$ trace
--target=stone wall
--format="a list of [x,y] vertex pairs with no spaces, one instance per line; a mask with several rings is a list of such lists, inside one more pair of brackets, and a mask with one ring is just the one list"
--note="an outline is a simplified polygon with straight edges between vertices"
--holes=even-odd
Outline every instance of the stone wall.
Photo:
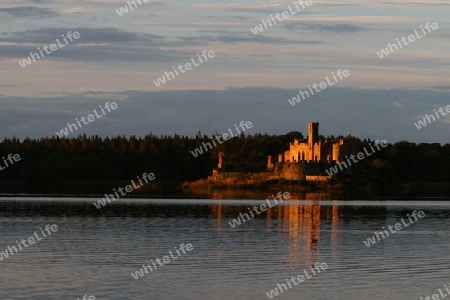
[[[286,163],[276,164],[274,170],[275,175],[278,179],[291,180],[311,180],[315,181],[320,180],[325,180],[331,177],[324,171],[335,165],[334,163],[318,162],[288,162]],[[349,168],[346,172],[350,172]]]

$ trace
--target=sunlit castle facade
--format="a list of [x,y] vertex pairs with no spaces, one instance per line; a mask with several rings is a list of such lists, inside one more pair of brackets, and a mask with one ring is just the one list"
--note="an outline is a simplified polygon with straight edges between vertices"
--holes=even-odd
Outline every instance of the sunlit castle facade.
[[346,155],[349,156],[351,153],[351,149],[342,139],[337,143],[327,140],[323,141],[319,140],[319,122],[308,122],[308,138],[307,142],[301,142],[297,139],[290,143],[290,148],[284,152],[284,158],[280,154],[279,162],[318,162],[337,163],[344,160]]
[[[272,154],[267,156],[267,167],[266,172],[260,172],[252,173],[251,178],[248,182],[281,179],[285,180],[316,181],[322,181],[331,179],[331,176],[326,171],[337,164],[348,159],[352,153],[352,147],[342,139],[336,142],[329,139],[319,139],[319,122],[310,122],[308,125],[308,135],[307,140],[301,141],[297,139],[289,143],[289,149],[278,155],[278,161],[274,162]],[[225,154],[221,152],[218,155],[218,167],[213,169],[213,174],[210,179],[227,183],[242,180],[242,175],[237,172],[232,172],[225,164],[224,158]],[[351,167],[347,167],[342,173],[351,174]]]

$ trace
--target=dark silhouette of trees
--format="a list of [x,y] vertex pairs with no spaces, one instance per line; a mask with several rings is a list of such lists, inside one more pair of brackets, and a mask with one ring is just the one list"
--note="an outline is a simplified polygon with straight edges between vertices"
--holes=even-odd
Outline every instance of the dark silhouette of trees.
[[[0,144],[0,157],[5,157],[11,153],[20,155],[21,161],[0,172],[0,179],[9,179],[25,180],[29,183],[75,179],[80,180],[130,180],[146,172],[154,172],[159,180],[171,180],[178,181],[193,180],[207,177],[217,165],[217,154],[224,151],[226,165],[235,171],[252,172],[265,171],[268,155],[272,155],[275,163],[279,154],[289,148],[289,143],[295,139],[303,139],[301,132],[290,132],[284,135],[255,134],[246,136],[241,134],[196,157],[190,153],[205,142],[211,142],[212,137],[203,135],[199,132],[196,137],[191,137],[178,135],[158,137],[152,134],[142,137],[130,136],[104,137],[83,135],[69,138],[47,137],[39,139],[26,138],[22,141],[16,138],[4,139]],[[353,165],[353,178],[365,179],[377,184],[384,184],[388,182],[409,181],[431,181],[450,182],[450,144],[416,144],[402,141],[384,148],[373,155]],[[334,141],[343,138],[352,145],[354,154],[375,143],[367,139],[362,140],[348,135],[347,137],[326,137]]]

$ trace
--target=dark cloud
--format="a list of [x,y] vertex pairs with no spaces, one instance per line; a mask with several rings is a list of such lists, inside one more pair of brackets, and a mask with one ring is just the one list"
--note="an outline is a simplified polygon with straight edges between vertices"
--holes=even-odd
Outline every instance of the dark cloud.
[[307,30],[319,31],[323,32],[342,33],[354,33],[359,31],[368,30],[364,28],[363,27],[351,24],[311,24],[305,23],[301,22],[303,23],[290,23],[285,26],[288,29],[295,29],[299,28]]
[[[57,44],[56,39],[65,45],[62,35],[66,35],[70,31],[80,33],[80,38],[61,49],[44,56],[50,59],[56,59],[90,61],[103,61],[107,60],[126,61],[165,61],[180,60],[184,58],[189,58],[187,54],[182,54],[176,51],[163,51],[159,48],[167,44],[161,36],[123,31],[116,28],[91,28],[82,27],[78,28],[46,28],[10,33],[0,33],[0,42],[6,42],[22,44],[31,43],[37,43],[42,50],[43,45]],[[17,45],[2,45],[0,48],[0,59],[13,58],[25,58],[29,56],[30,52],[37,53],[38,51],[37,47]],[[84,44],[97,44],[88,46]]]
[[[222,11],[226,11],[240,13],[266,14],[265,18],[269,18],[270,14],[283,13],[281,12],[288,11],[289,13],[289,5],[296,12],[296,8],[292,5],[286,4],[288,5],[269,6],[271,5],[257,7],[251,6],[237,6],[233,5],[217,8],[217,10]],[[302,10],[294,15],[311,14],[318,14],[318,12],[311,9],[312,8],[305,7],[305,9],[300,9]]]
[[294,40],[282,38],[272,37],[266,36],[261,34],[257,35],[249,34],[248,36],[226,35],[205,36],[187,37],[177,37],[183,41],[183,44],[198,45],[206,45],[218,43],[226,44],[247,43],[276,44],[308,44],[315,45],[325,43],[322,41],[310,40]]
[[[225,44],[248,43],[254,43],[301,44],[320,44],[322,41],[298,41],[261,35],[235,36],[225,34],[210,36],[188,37],[179,37],[177,41],[169,41],[161,36],[124,31],[117,28],[93,28],[81,27],[79,28],[46,28],[9,33],[0,32],[0,42],[23,44],[36,43],[41,48],[45,45],[56,44],[56,39],[63,43],[62,34],[66,35],[70,31],[78,31],[81,37],[60,51],[56,51],[47,56],[51,59],[57,59],[91,61],[103,61],[107,60],[114,61],[178,61],[191,58],[190,54],[177,51],[161,50],[161,47],[173,47],[191,45],[207,45],[220,43]],[[38,53],[37,47],[17,45],[1,45],[0,50],[0,59],[13,58],[27,58],[31,52]],[[94,44],[89,46],[85,44]]]
[[15,17],[47,17],[56,16],[57,14],[56,12],[52,10],[47,8],[43,8],[32,6],[25,6],[23,7],[16,7],[4,8],[0,8],[0,13],[8,14]]
[[97,28],[79,27],[77,28],[45,28],[7,33],[4,32],[0,34],[0,42],[27,43],[44,43],[42,44],[54,43],[57,38],[61,38],[61,36],[69,31],[73,32],[78,31],[81,36],[80,41],[87,43],[101,44],[105,43],[114,44],[126,44],[131,42],[135,44],[146,44],[146,45],[158,42],[159,43],[164,38],[156,35],[123,31],[117,28],[112,27],[102,28]]
[[55,1],[51,0],[23,0],[23,2],[29,2],[37,4],[49,3],[53,3]]
[[[63,48],[48,55],[44,54],[44,59],[70,61],[70,60],[91,62],[100,61],[114,61],[118,62],[131,61],[143,61],[147,62],[154,61],[178,61],[192,57],[186,54],[174,51],[161,51],[161,49],[155,47],[142,49],[141,48],[125,47],[116,46],[112,47],[108,45],[90,46],[78,46],[75,44],[69,44]],[[26,59],[31,53],[38,53],[37,47],[23,46],[16,46],[7,45],[3,46],[0,46],[0,59],[13,58]]]
[[217,20],[217,19],[230,20],[248,20],[249,18],[241,16],[218,16],[208,15],[207,18]]
[[241,120],[251,121],[254,125],[250,133],[271,133],[282,134],[294,130],[298,130],[306,134],[307,121],[320,121],[320,133],[324,135],[353,135],[361,138],[384,139],[392,143],[403,139],[413,142],[438,142],[447,143],[450,139],[449,125],[439,121],[434,122],[419,130],[413,124],[418,121],[420,115],[429,114],[436,108],[448,106],[449,92],[426,90],[394,89],[390,90],[375,89],[371,90],[335,87],[324,90],[292,107],[287,100],[296,95],[299,90],[257,87],[231,88],[223,90],[195,90],[148,92],[130,91],[119,93],[108,93],[94,91],[82,94],[72,94],[56,98],[24,98],[0,96],[2,107],[0,111],[0,136],[37,137],[52,135],[77,117],[85,116],[100,105],[108,101],[117,101],[119,110],[83,128],[87,135],[128,135],[144,136],[151,131],[156,134],[172,134],[177,133],[192,136],[199,130],[205,134],[225,131]]

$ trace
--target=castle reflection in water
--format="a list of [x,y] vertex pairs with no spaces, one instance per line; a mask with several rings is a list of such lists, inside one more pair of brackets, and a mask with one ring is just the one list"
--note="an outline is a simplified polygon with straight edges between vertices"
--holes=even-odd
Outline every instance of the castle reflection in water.
[[[283,239],[287,241],[286,249],[280,249],[280,251],[286,251],[286,258],[285,263],[292,267],[305,267],[318,261],[320,257],[320,249],[326,247],[327,253],[331,253],[331,259],[335,256],[343,242],[343,220],[341,211],[342,207],[337,205],[337,201],[327,201],[327,205],[321,205],[320,200],[330,200],[330,195],[326,193],[305,193],[301,195],[291,195],[291,198],[280,205],[271,208],[257,216],[258,222],[264,219],[266,224],[266,232],[272,235],[277,232],[276,238]],[[212,208],[212,216],[217,219],[217,225],[220,233],[222,226],[228,226],[228,221],[237,216],[241,212],[247,212],[248,207],[253,207],[253,204],[234,207],[226,205],[214,205]],[[253,219],[239,226],[251,226]],[[215,197],[221,199],[223,195],[219,192]],[[224,217],[227,221],[223,222]],[[266,198],[270,198],[269,194]],[[267,238],[275,238],[271,236]]]

